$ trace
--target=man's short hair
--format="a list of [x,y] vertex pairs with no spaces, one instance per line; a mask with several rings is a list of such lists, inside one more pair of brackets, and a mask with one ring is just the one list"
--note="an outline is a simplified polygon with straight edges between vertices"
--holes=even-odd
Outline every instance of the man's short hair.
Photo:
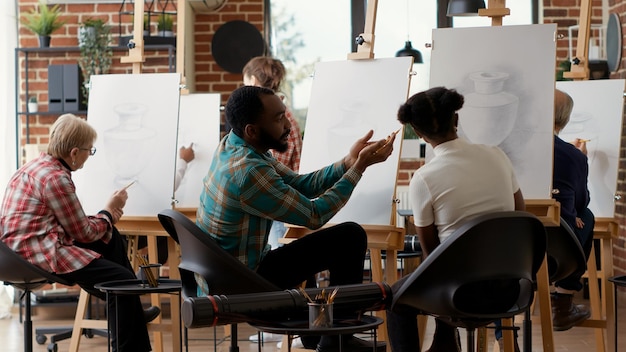
[[246,125],[255,123],[263,111],[263,103],[261,99],[261,94],[270,95],[274,95],[273,91],[267,88],[252,86],[243,86],[233,91],[227,102],[225,109],[226,118],[234,133],[243,138],[243,131]]

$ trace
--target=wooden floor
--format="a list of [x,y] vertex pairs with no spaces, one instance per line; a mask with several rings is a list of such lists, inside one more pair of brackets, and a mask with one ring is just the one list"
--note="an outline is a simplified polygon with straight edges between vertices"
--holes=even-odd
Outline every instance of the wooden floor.
[[[594,329],[586,328],[573,328],[567,332],[554,332],[555,346],[555,351],[584,352],[595,351],[594,334]],[[223,330],[220,326],[217,330],[217,340],[213,328],[206,328],[189,330],[189,351],[213,351],[216,343],[218,352],[229,352],[230,339],[223,340]],[[20,322],[16,307],[10,319],[0,319],[0,351],[14,352],[23,351],[23,327]],[[73,310],[66,308],[38,308],[33,319],[33,328],[48,326],[70,326],[73,322]],[[244,324],[239,328],[239,343],[240,351],[245,352],[258,351],[258,345],[248,341],[248,337],[257,331]],[[96,336],[92,338],[85,338],[81,340],[80,351],[86,352],[107,351],[106,338]],[[626,351],[626,305],[621,300],[618,313],[619,320],[618,343],[621,351]],[[542,345],[538,313],[533,316],[532,338],[533,342],[533,351],[543,351]],[[433,321],[429,319],[424,347],[429,346],[432,337]],[[277,351],[276,342],[268,343],[266,342],[263,347],[263,351]],[[69,339],[58,343],[58,351],[67,351],[69,344]],[[33,341],[35,351],[47,352],[47,343],[40,345]],[[165,333],[164,341],[166,346],[165,351],[171,351],[170,337]],[[493,334],[489,332],[489,350],[492,351],[493,341]],[[463,346],[465,343],[465,334],[461,331]],[[587,303],[580,299],[581,303]]]

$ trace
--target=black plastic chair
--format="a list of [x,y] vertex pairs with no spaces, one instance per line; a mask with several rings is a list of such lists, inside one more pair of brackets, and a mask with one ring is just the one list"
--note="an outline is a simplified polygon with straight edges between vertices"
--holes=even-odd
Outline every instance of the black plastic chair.
[[[24,326],[24,352],[31,352],[33,348],[32,339],[33,341],[32,321],[31,292],[49,283],[57,282],[69,286],[75,285],[34,265],[25,260],[2,242],[0,242],[0,281],[4,281],[5,285],[10,285],[24,291],[20,299],[24,300],[25,311],[23,324]],[[55,352],[57,348],[56,342],[61,340],[70,338],[72,333],[72,327],[36,329],[39,344],[45,343],[45,334],[54,334],[48,347],[48,351]]]
[[[559,227],[553,226],[546,227],[546,255],[548,266],[548,270],[549,282],[552,283],[564,279],[581,268],[586,269],[586,260],[584,252],[576,236],[570,226],[561,218]],[[523,325],[524,337],[524,351],[527,352],[531,351],[532,341],[532,327],[530,307],[525,313]]]
[[[548,269],[549,282],[552,283],[566,278],[581,269],[586,270],[586,257],[578,239],[569,225],[561,218],[559,227],[553,226],[546,227],[546,254]],[[530,308],[526,311],[523,324],[524,334],[524,351],[527,352],[531,351],[532,341],[532,328],[531,315]]]
[[[203,277],[208,285],[211,295],[226,295],[243,294],[263,292],[280,291],[278,287],[266,280],[222,248],[185,215],[175,210],[165,209],[158,214],[159,221],[168,234],[180,245],[182,254],[179,269],[181,278],[183,299],[197,297],[197,286],[194,275],[196,273]],[[239,351],[237,344],[237,324],[231,324],[231,343],[230,352]],[[194,320],[185,316],[185,309],[181,313],[184,322],[188,325],[189,321]]]
[[512,317],[528,309],[532,300],[534,291],[533,283],[546,252],[546,231],[540,220],[530,213],[510,211],[493,213],[482,215],[468,221],[432,252],[409,277],[394,296],[391,310],[401,310],[403,306],[415,307],[422,314],[435,316],[453,325],[467,329],[467,351],[474,351],[474,330],[499,319]]

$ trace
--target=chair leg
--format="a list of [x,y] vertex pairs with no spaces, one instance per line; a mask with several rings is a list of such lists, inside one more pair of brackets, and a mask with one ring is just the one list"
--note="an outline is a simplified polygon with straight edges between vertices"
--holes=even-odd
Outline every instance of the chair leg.
[[531,352],[532,350],[532,331],[531,312],[531,308],[529,307],[525,312],[523,326],[523,351],[526,352]]
[[470,352],[475,352],[474,339],[474,334],[475,330],[473,328],[471,329],[469,328],[466,330],[467,334],[467,338],[466,336],[467,344],[467,351]]
[[237,324],[231,324],[231,345],[229,351],[230,352],[239,352],[238,342],[237,339],[238,339]]
[[24,352],[32,352],[33,348],[32,341],[32,318],[31,320],[32,315],[31,298],[30,290],[25,290],[23,295],[25,308],[25,315],[23,324],[24,328]]

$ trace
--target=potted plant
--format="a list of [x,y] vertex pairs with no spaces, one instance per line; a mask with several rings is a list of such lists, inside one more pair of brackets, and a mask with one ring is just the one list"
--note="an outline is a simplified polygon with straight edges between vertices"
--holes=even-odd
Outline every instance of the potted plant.
[[24,26],[39,36],[39,43],[40,47],[50,47],[50,34],[62,27],[65,22],[60,19],[59,17],[61,13],[60,5],[55,5],[50,8],[44,0],[39,0],[38,5],[29,12],[23,15],[21,22]]
[[143,30],[143,36],[146,37],[150,35],[150,17],[148,13],[144,13]]
[[80,25],[78,32],[78,43],[80,48],[84,45],[85,38],[90,37],[92,38],[95,37],[97,31],[105,26],[105,21],[101,19],[88,18],[83,22]]
[[105,24],[104,20],[98,19],[89,19],[83,23],[84,27],[89,27],[89,30],[82,31],[79,41],[81,43],[80,48],[80,54],[79,64],[82,70],[84,79],[83,90],[83,95],[86,103],[88,96],[89,81],[91,76],[97,74],[105,74],[109,71],[112,61],[112,57],[113,53],[111,45],[112,41],[111,30],[109,26]]
[[173,35],[173,18],[170,14],[164,13],[160,13],[157,19],[157,28],[160,35],[160,36],[167,37],[172,37]]
[[37,97],[35,96],[30,96],[28,100],[27,107],[27,111],[30,113],[34,113],[38,112],[38,106]]

